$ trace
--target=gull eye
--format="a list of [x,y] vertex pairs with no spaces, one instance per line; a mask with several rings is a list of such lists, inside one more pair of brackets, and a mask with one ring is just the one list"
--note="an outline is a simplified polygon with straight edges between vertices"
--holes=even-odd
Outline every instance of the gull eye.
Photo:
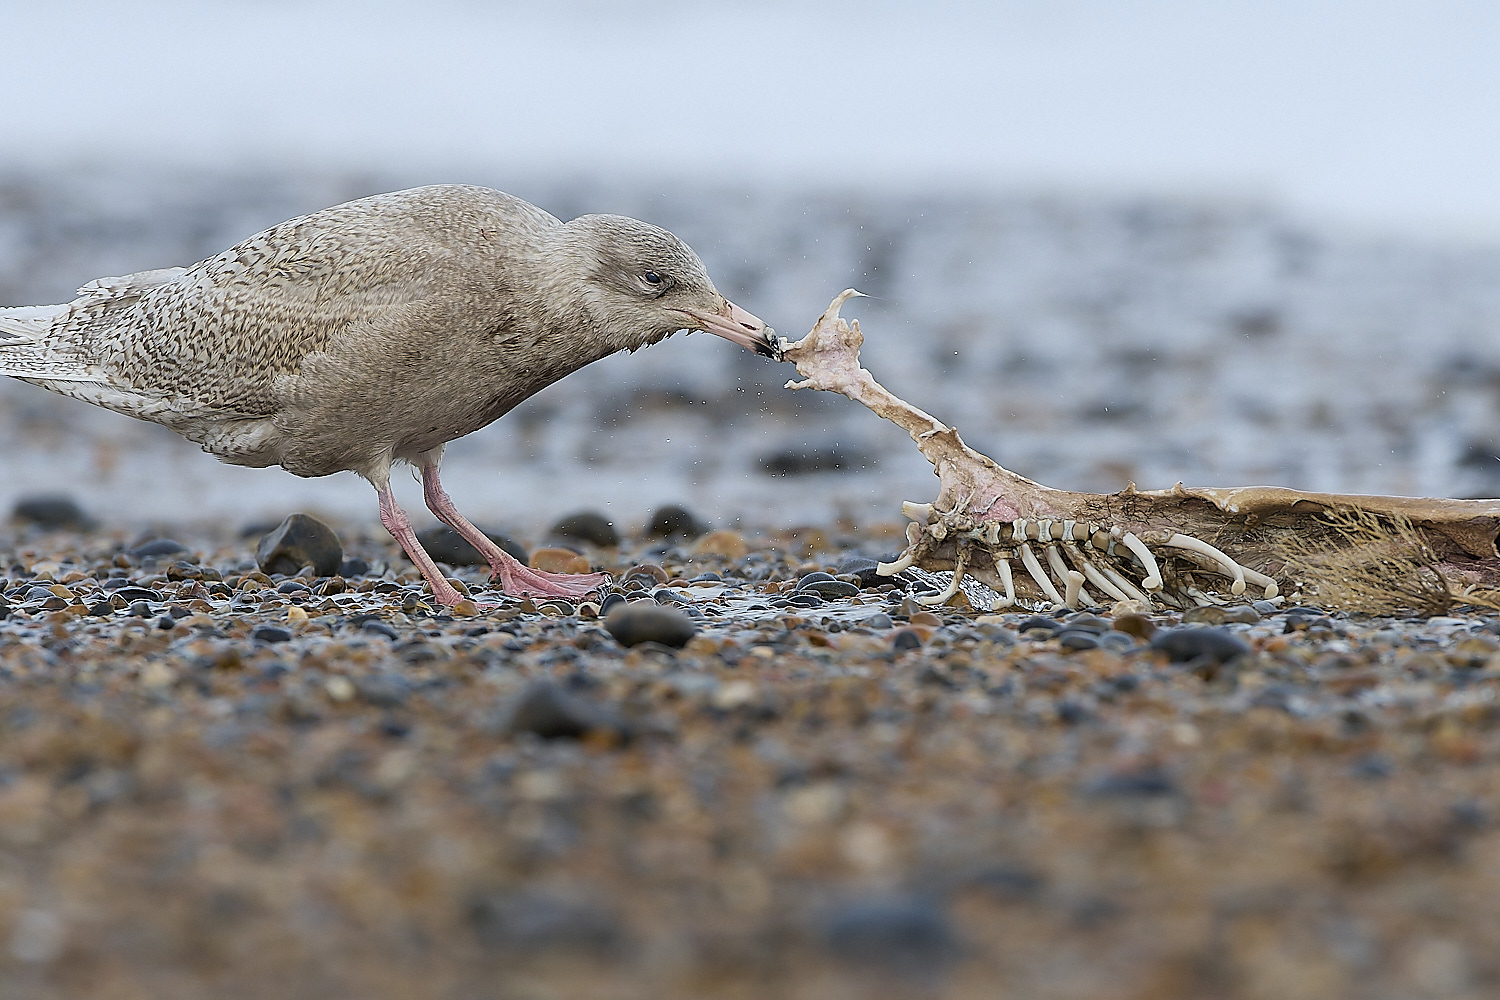
[[663,276],[657,271],[647,269],[642,276],[644,281],[653,286],[660,286],[663,282]]

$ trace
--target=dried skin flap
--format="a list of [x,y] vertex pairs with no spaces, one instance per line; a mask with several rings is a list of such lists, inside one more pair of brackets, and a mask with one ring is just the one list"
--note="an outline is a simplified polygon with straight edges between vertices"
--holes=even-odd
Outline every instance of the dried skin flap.
[[841,393],[907,430],[940,479],[934,504],[905,503],[909,545],[892,569],[913,565],[930,570],[956,570],[955,580],[967,572],[1014,601],[1028,599],[1080,607],[1141,598],[1183,608],[1219,602],[1225,597],[1275,596],[1285,588],[1301,599],[1382,614],[1404,609],[1434,614],[1460,602],[1493,604],[1500,567],[1495,541],[1500,528],[1500,501],[1430,499],[1313,493],[1275,487],[1135,489],[1104,495],[1055,490],[1014,474],[963,443],[956,430],[889,392],[858,364],[863,337],[858,324],[839,317],[841,305],[859,292],[841,292],[804,340],[780,346],[784,359],[795,363],[804,380],[786,383],[789,389],[811,388]]

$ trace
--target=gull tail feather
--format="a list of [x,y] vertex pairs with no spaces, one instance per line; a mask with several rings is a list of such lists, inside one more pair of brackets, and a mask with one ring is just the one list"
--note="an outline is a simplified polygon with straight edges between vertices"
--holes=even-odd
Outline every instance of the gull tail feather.
[[57,350],[47,337],[55,322],[69,316],[72,306],[59,305],[0,308],[0,374],[26,379],[57,381],[99,381],[99,376],[81,359]]

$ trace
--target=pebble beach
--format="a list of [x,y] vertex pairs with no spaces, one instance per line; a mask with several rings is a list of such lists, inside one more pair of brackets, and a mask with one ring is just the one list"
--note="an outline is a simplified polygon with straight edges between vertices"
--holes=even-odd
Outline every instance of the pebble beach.
[[1371,620],[1261,602],[1179,614],[1002,612],[918,603],[939,581],[872,574],[896,532],[879,526],[752,535],[707,528],[682,510],[649,519],[675,537],[554,535],[527,554],[534,563],[582,558],[614,575],[603,602],[531,604],[489,593],[482,567],[451,567],[477,606],[445,613],[393,544],[344,529],[337,573],[277,572],[259,538],[149,538],[15,521],[0,539],[0,962],[8,995],[30,997],[1183,997],[1488,996],[1496,986],[1497,757],[1500,621],[1476,616]]

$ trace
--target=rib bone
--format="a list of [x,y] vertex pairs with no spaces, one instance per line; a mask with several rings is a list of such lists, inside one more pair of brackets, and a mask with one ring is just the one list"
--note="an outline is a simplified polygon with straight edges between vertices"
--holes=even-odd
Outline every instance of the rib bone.
[[1163,586],[1163,581],[1160,570],[1153,556],[1145,544],[1132,532],[1125,532],[1122,539],[1123,543],[1137,558],[1147,573],[1142,581],[1142,587],[1148,591],[1160,590]]
[[1140,601],[1148,605],[1152,603],[1151,598],[1145,593],[1138,589],[1129,581],[1107,564],[1101,564],[1099,568],[1102,574],[1130,599]]
[[1248,567],[1241,566],[1246,581],[1263,588],[1263,599],[1271,600],[1279,596],[1279,588],[1275,580],[1268,576]]
[[1117,587],[1108,579],[1099,570],[1087,557],[1081,549],[1075,546],[1069,551],[1080,567],[1087,581],[1115,600],[1120,601],[1130,599],[1128,595]]
[[1052,582],[1046,575],[1036,556],[1028,542],[1020,542],[1019,550],[1023,565],[1047,598],[1055,604],[1064,604],[1063,598]]
[[[1070,608],[1080,607],[1080,599],[1083,606],[1095,606],[1096,603],[1088,593],[1082,590],[1082,584],[1086,578],[1080,573],[1066,565],[1059,550],[1060,546],[1055,543],[1046,545],[1044,551],[1047,562],[1057,579],[1065,584],[1065,605]],[[1077,577],[1076,584],[1073,577]]]
[[1208,543],[1196,538],[1175,532],[1166,542],[1166,546],[1197,552],[1208,557],[1220,565],[1226,574],[1232,578],[1230,592],[1234,595],[1238,596],[1244,593],[1246,579],[1243,567],[1220,550]]

